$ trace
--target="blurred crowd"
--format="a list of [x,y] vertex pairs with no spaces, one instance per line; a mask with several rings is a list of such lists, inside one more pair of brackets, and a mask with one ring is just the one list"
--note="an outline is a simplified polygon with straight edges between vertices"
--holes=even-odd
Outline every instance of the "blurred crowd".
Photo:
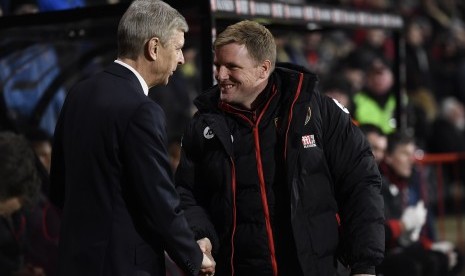
[[[391,139],[390,145],[387,140],[372,139],[373,154],[378,158],[386,186],[388,199],[397,204],[387,216],[390,230],[389,245],[396,252],[408,252],[423,256],[422,263],[433,260],[439,264],[433,269],[457,272],[461,264],[460,254],[455,245],[439,240],[433,230],[433,211],[423,211],[431,207],[422,198],[417,186],[418,182],[412,155],[419,149],[425,152],[465,152],[465,0],[280,0],[292,4],[324,4],[362,10],[389,12],[401,15],[405,23],[401,37],[405,39],[405,49],[396,46],[395,30],[354,28],[322,29],[295,32],[271,27],[278,46],[278,61],[295,63],[306,67],[319,75],[319,91],[335,99],[352,114],[354,122],[364,128],[367,134]],[[51,142],[54,126],[66,93],[64,89],[55,94],[38,125],[13,126],[10,119],[30,116],[45,89],[39,86],[31,88],[24,84],[33,74],[46,88],[56,75],[53,70],[58,64],[58,53],[51,47],[33,45],[25,50],[8,53],[0,51],[0,110],[0,131],[13,130],[22,134],[36,154],[34,161],[38,169],[38,179],[31,204],[0,215],[0,275],[53,275],[59,229],[60,213],[47,201],[47,175],[50,164]],[[200,93],[200,50],[194,39],[187,39],[184,51],[185,63],[174,75],[169,85],[161,88],[152,88],[149,95],[165,109],[173,170],[175,170],[179,159],[180,142],[184,126],[195,111],[191,101]],[[0,0],[0,15],[7,16],[129,1],[105,0],[76,0],[72,1],[46,0]],[[399,134],[396,113],[400,107],[405,114],[406,122],[405,133]],[[392,262],[405,268],[405,255],[393,255]],[[408,157],[404,163],[395,159],[399,145],[404,147],[402,153]],[[404,50],[404,67],[398,68],[398,50]],[[399,231],[394,220],[408,224],[405,233]],[[439,253],[425,257],[419,247]],[[398,73],[406,78],[396,83]],[[12,196],[27,196],[25,192],[12,194]],[[397,197],[410,192],[410,198]],[[414,270],[411,275],[426,275]],[[16,93],[29,89],[31,93]],[[5,142],[12,138],[6,134]],[[399,102],[397,95],[403,95]],[[394,164],[402,164],[400,169]],[[0,203],[5,198],[0,195]]]
[[[321,91],[334,98],[350,110],[355,120],[361,123],[371,123],[377,125],[387,134],[395,130],[400,122],[396,122],[395,109],[402,108],[407,120],[406,130],[416,137],[419,147],[428,152],[446,152],[465,151],[465,141],[464,137],[465,121],[464,107],[465,99],[465,33],[463,1],[401,1],[340,1],[358,8],[368,8],[385,11],[395,11],[403,16],[405,25],[403,31],[405,42],[405,68],[396,68],[397,47],[393,31],[384,29],[316,30],[305,33],[276,32],[279,47],[278,57],[281,61],[297,63],[307,67],[316,72],[320,76]],[[405,76],[404,83],[396,83],[396,77],[399,72]],[[404,95],[401,101],[404,106],[397,106],[396,95]],[[333,4],[338,1],[325,1]]]
[[386,135],[379,127],[371,124],[363,124],[359,127],[366,136],[379,167],[382,178],[382,193],[384,201],[385,221],[385,258],[377,270],[377,275],[459,275],[463,269],[463,249],[452,241],[438,235],[436,227],[437,223],[433,197],[434,193],[428,194],[428,188],[431,183],[424,183],[421,169],[415,162],[415,153],[418,147],[414,138],[408,134],[396,131]]

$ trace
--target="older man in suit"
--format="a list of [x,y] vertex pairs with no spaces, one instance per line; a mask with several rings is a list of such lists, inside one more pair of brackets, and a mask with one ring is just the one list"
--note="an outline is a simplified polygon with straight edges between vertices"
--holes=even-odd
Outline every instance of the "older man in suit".
[[164,249],[187,275],[210,274],[214,273],[214,262],[203,254],[192,233],[179,206],[179,197],[174,187],[166,147],[165,116],[161,108],[147,96],[149,87],[166,84],[178,65],[184,63],[182,48],[184,44],[184,34],[188,29],[185,18],[177,11],[162,1],[136,0],[130,6],[121,19],[118,29],[118,59],[104,71],[75,85],[68,95],[55,130],[51,171],[51,200],[64,210],[60,242],[59,275],[74,276],[92,275],[133,276],[165,275]]

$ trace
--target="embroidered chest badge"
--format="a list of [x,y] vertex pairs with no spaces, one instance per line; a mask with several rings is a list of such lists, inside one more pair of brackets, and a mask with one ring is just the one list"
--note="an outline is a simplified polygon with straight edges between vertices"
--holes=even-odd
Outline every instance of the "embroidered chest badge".
[[302,137],[302,143],[304,148],[309,148],[318,146],[316,144],[316,139],[315,141],[314,135],[305,135],[303,136]]
[[215,136],[212,130],[207,126],[207,128],[206,126],[203,132],[204,137],[207,139],[211,139]]
[[277,117],[275,118],[274,119],[275,128],[277,129],[280,129],[281,127],[281,118]]

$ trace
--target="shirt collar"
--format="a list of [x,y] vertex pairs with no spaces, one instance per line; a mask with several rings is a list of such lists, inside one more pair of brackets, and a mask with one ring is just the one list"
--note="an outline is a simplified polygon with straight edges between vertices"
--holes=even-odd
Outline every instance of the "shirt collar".
[[143,89],[143,91],[146,96],[148,95],[148,91],[149,89],[147,84],[140,74],[132,67],[129,65],[120,60],[115,60],[114,62],[119,64],[127,68],[135,74],[135,75],[138,79]]

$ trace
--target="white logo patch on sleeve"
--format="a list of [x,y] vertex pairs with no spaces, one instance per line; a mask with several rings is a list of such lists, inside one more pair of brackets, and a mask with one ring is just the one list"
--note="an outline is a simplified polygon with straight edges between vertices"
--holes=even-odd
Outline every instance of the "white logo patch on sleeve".
[[333,100],[338,106],[339,107],[346,113],[349,114],[349,113],[348,109],[335,99],[333,98],[332,98]]
[[203,134],[206,139],[211,139],[215,136],[211,129],[208,126],[204,129]]

